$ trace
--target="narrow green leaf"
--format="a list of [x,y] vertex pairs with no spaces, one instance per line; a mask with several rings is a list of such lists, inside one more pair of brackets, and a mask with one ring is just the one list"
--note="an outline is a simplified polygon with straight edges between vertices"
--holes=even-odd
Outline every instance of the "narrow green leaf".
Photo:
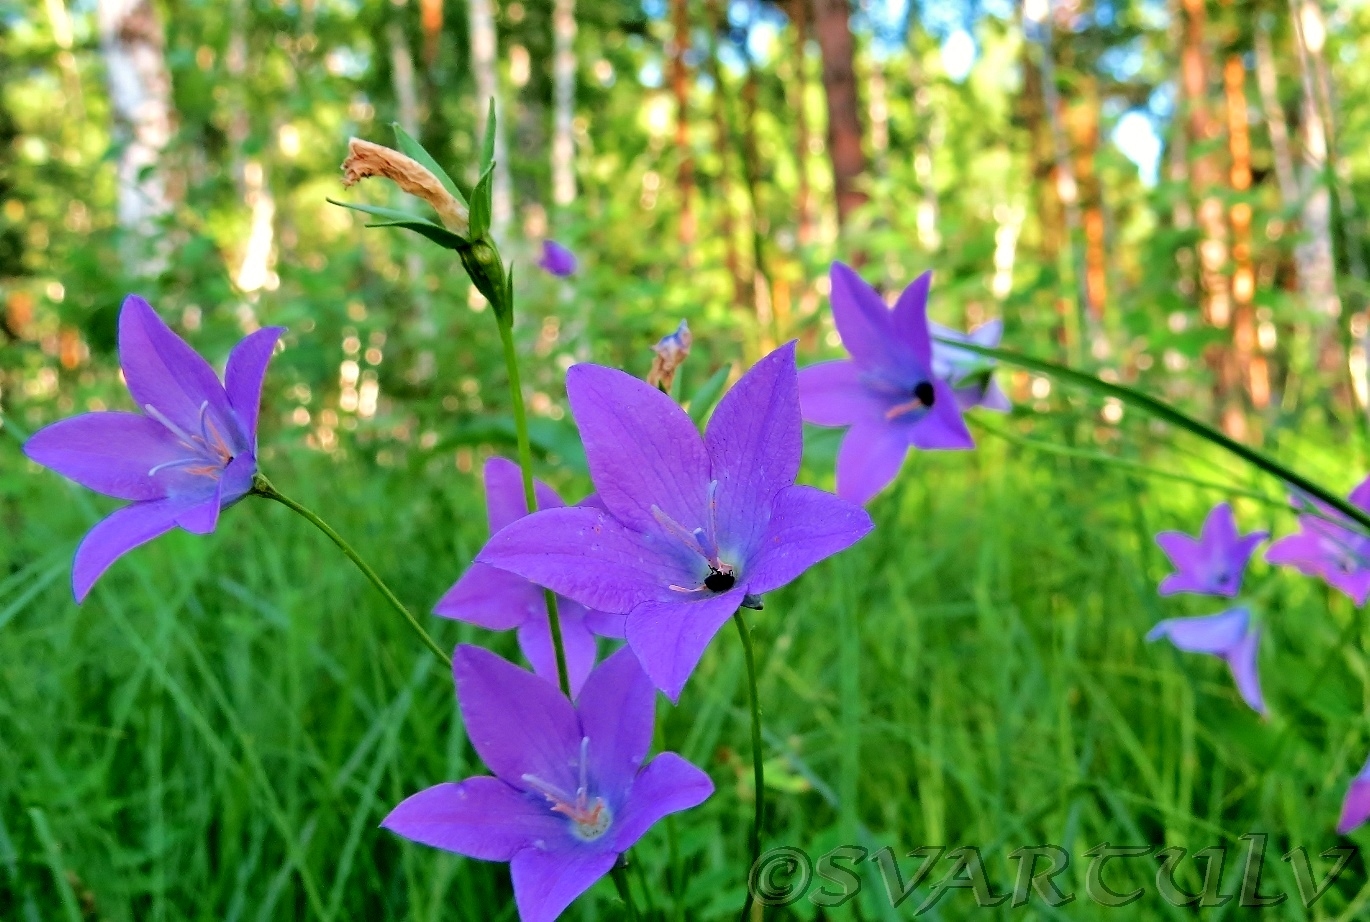
[[397,209],[358,203],[351,203],[325,198],[329,203],[352,210],[393,221],[419,222],[432,224],[436,227],[440,226],[425,218]]
[[465,206],[467,201],[463,193],[454,181],[417,140],[411,136],[397,123],[392,123],[392,128],[395,134],[398,147],[401,152],[422,165],[436,176],[447,191],[454,195]]
[[349,209],[385,219],[383,222],[367,224],[368,228],[391,227],[398,227],[414,231],[443,247],[456,251],[469,246],[469,240],[435,223],[399,210],[376,206],[348,203],[327,199],[331,203]]
[[478,240],[486,236],[490,228],[492,213],[492,200],[493,166],[485,169],[479,181],[473,190],[470,208],[469,230],[471,239]]
[[702,424],[705,418],[718,401],[731,370],[730,366],[725,365],[719,369],[697,388],[690,399],[688,412],[692,420],[698,425]]
[[495,148],[496,126],[496,118],[495,101],[493,96],[489,101],[481,154],[480,169],[483,174],[493,168]]
[[968,343],[938,339],[944,342],[1013,365],[1043,373],[1059,380],[1116,399],[1210,442],[1252,465],[1284,481],[1290,486],[1328,505],[1370,531],[1370,514],[1352,504],[1347,500],[1257,450],[1242,444],[1159,399],[1124,385],[1106,382],[1094,376],[1051,362],[999,349]]

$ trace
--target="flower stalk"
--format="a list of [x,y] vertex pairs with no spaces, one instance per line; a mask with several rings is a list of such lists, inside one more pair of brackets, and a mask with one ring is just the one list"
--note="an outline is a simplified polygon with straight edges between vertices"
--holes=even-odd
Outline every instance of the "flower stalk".
[[[753,768],[755,792],[755,808],[752,828],[749,839],[750,870],[760,858],[760,842],[765,806],[764,769],[761,722],[754,652],[750,631],[740,608],[732,615],[742,643],[748,680],[751,721],[751,733]],[[753,895],[749,889],[740,918],[741,922],[747,922],[753,903]]]
[[311,523],[332,541],[357,567],[376,588],[395,611],[405,619],[429,649],[450,667],[451,659],[428,633],[395,594],[357,552],[330,526],[316,514],[299,503],[283,494],[259,471],[254,477],[251,493],[275,501],[297,513]]

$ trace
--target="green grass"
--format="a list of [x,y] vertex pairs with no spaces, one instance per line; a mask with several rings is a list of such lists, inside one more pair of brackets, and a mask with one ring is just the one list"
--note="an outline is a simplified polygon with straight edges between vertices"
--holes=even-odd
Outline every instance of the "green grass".
[[[1370,905],[1360,856],[1309,913],[1302,910],[1286,850],[1305,845],[1322,874],[1343,787],[1370,747],[1364,718],[1370,681],[1365,626],[1349,602],[1316,582],[1255,562],[1246,586],[1268,618],[1262,666],[1273,717],[1264,724],[1242,705],[1221,663],[1142,641],[1159,617],[1216,610],[1202,601],[1159,600],[1153,588],[1166,567],[1149,536],[1162,528],[1196,529],[1215,495],[1190,485],[982,435],[979,452],[915,456],[894,490],[874,503],[877,531],[853,551],[816,568],[750,615],[758,648],[771,806],[763,848],[789,844],[815,854],[837,845],[894,846],[906,877],[918,864],[902,855],[920,845],[978,846],[997,892],[1013,886],[1018,846],[1059,843],[1074,859],[1059,883],[1078,898],[1060,909],[977,909],[969,891],[951,891],[926,918],[1181,918],[1154,890],[1155,859],[1109,866],[1110,887],[1148,886],[1145,899],[1111,912],[1085,899],[1086,851],[1096,844],[1230,845],[1222,889],[1236,891],[1245,832],[1270,833],[1263,891],[1291,893],[1274,918],[1355,918]],[[7,440],[0,453],[0,920],[514,919],[506,869],[406,843],[377,827],[392,805],[423,786],[483,771],[460,729],[449,676],[349,563],[304,521],[268,501],[248,499],[225,515],[215,536],[168,535],[122,560],[78,609],[67,588],[70,550],[107,504],[27,464]],[[752,791],[742,650],[732,629],[721,631],[675,710],[659,699],[659,742],[707,769],[718,791],[705,806],[656,827],[632,853],[634,893],[653,919],[733,919],[742,903]],[[478,483],[443,454],[398,470],[303,453],[269,459],[264,467],[280,488],[318,511],[354,543],[411,607],[423,613],[460,572],[485,537]],[[863,893],[840,908],[821,909],[807,899],[765,918],[912,918],[929,884],[891,911],[873,860],[859,864]],[[1178,449],[1146,462],[1279,498],[1271,483],[1240,479]],[[516,657],[512,638],[429,617],[424,621],[442,645],[478,641]],[[566,913],[571,920],[625,917],[607,879]],[[1292,526],[1286,511],[1239,499],[1242,525]],[[1180,884],[1198,891],[1200,873],[1186,860]],[[1231,904],[1208,914],[1238,918],[1248,911]]]

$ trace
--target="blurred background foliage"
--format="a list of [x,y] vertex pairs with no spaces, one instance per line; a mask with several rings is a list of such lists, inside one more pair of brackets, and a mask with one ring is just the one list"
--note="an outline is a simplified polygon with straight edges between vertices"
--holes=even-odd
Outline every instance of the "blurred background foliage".
[[[122,295],[137,290],[213,362],[258,324],[291,328],[264,394],[263,461],[275,480],[366,541],[420,610],[453,581],[485,536],[476,476],[482,455],[511,443],[503,372],[489,311],[447,254],[413,235],[368,230],[326,196],[415,209],[383,186],[342,191],[339,168],[350,134],[385,143],[398,121],[469,185],[487,98],[501,107],[502,246],[515,265],[525,375],[543,472],[571,493],[587,489],[560,382],[569,363],[592,359],[646,374],[652,343],[686,317],[696,335],[681,394],[797,336],[803,362],[836,352],[825,270],[838,257],[890,292],[934,269],[933,319],[962,329],[1003,316],[1008,345],[1149,389],[1344,490],[1360,479],[1367,445],[1365,216],[1370,194],[1370,4],[1304,0],[490,0],[0,0],[0,412],[14,437],[74,411],[128,406],[117,378],[114,325]],[[1316,853],[1328,844],[1339,785],[1363,755],[1366,670],[1354,611],[1318,586],[1258,569],[1258,595],[1277,620],[1274,727],[1241,712],[1222,672],[1139,645],[1146,626],[1184,603],[1156,601],[1151,530],[1196,527],[1216,493],[1157,479],[1157,468],[1265,497],[1238,506],[1253,524],[1287,523],[1278,490],[1110,405],[1063,394],[1044,379],[1003,371],[1016,414],[977,423],[979,454],[912,461],[869,542],[780,596],[762,623],[779,805],[769,839],[804,846],[852,839],[884,844],[1149,839],[1200,846],[1262,829]],[[0,439],[0,918],[509,918],[504,872],[397,844],[374,826],[391,803],[421,785],[473,770],[445,684],[329,550],[266,509],[232,515],[221,535],[141,551],[79,612],[64,590],[69,551],[100,505],[37,471]],[[670,892],[669,918],[724,918],[740,900],[745,784],[735,646],[727,636],[661,734],[719,780],[720,797],[642,848],[643,892]],[[535,269],[540,241],[549,235],[578,253],[580,270],[564,281]],[[1353,915],[1364,900],[1360,863],[1314,911]],[[831,478],[832,434],[814,433],[808,478]],[[619,912],[602,889],[584,913]],[[442,623],[443,643],[476,635]]]

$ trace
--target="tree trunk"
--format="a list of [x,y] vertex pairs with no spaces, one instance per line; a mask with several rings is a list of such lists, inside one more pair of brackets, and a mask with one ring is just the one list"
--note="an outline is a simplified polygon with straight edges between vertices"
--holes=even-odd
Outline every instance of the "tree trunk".
[[98,20],[114,124],[114,136],[124,143],[118,166],[118,220],[130,239],[129,265],[137,274],[154,275],[166,267],[168,249],[158,227],[158,220],[170,212],[172,203],[162,157],[173,130],[170,75],[165,61],[163,30],[150,0],[98,0]]
[[845,224],[853,211],[867,201],[867,194],[859,185],[865,170],[865,158],[862,147],[861,109],[854,67],[854,43],[850,25],[850,10],[847,0],[814,0],[814,28],[820,47],[823,62],[822,77],[827,99],[828,121],[827,144],[833,170],[836,202],[839,224]]
[[[1253,211],[1249,203],[1240,200],[1229,208],[1233,244],[1232,253],[1234,267],[1232,279],[1233,318],[1232,347],[1236,371],[1243,381],[1252,406],[1260,411],[1269,405],[1269,383],[1265,359],[1256,349],[1255,282],[1251,237]],[[1246,68],[1240,56],[1230,55],[1225,63],[1223,72],[1227,106],[1231,187],[1240,194],[1249,191],[1252,182],[1250,137],[1246,91]],[[1229,401],[1229,413],[1241,412],[1234,395]],[[1235,422],[1227,428],[1245,428],[1245,422]]]
[[811,244],[815,237],[811,186],[809,178],[808,161],[811,153],[812,139],[807,110],[808,80],[807,59],[808,23],[809,17],[808,6],[809,0],[790,0],[790,15],[794,31],[794,72],[791,90],[796,130],[797,213],[798,240],[801,245]]
[[670,80],[676,104],[675,146],[678,159],[677,186],[679,198],[679,231],[681,242],[686,248],[686,261],[692,260],[689,248],[694,242],[696,231],[696,221],[693,208],[694,167],[689,138],[689,77],[685,57],[690,44],[690,27],[687,0],[671,0],[671,12],[673,35],[670,45]]
[[491,232],[497,241],[503,240],[512,216],[512,188],[506,136],[507,130],[505,110],[502,104],[499,84],[497,42],[493,0],[467,0],[472,59],[471,64],[477,87],[478,126],[483,134],[490,100],[495,100],[496,120]]
[[555,0],[553,16],[554,46],[553,79],[554,106],[552,156],[553,202],[562,206],[570,204],[576,196],[574,136],[573,134],[577,61],[574,46],[577,30],[575,14],[575,0]]
[[718,40],[718,26],[723,21],[719,0],[705,0],[710,23],[710,46],[705,57],[705,63],[713,88],[712,118],[714,129],[715,150],[719,161],[719,173],[716,179],[717,192],[716,197],[720,211],[720,231],[724,241],[726,264],[733,282],[733,303],[742,308],[747,305],[747,280],[743,273],[736,238],[736,227],[733,209],[729,168],[730,159],[729,140],[732,136],[727,109],[727,92],[717,60]]

